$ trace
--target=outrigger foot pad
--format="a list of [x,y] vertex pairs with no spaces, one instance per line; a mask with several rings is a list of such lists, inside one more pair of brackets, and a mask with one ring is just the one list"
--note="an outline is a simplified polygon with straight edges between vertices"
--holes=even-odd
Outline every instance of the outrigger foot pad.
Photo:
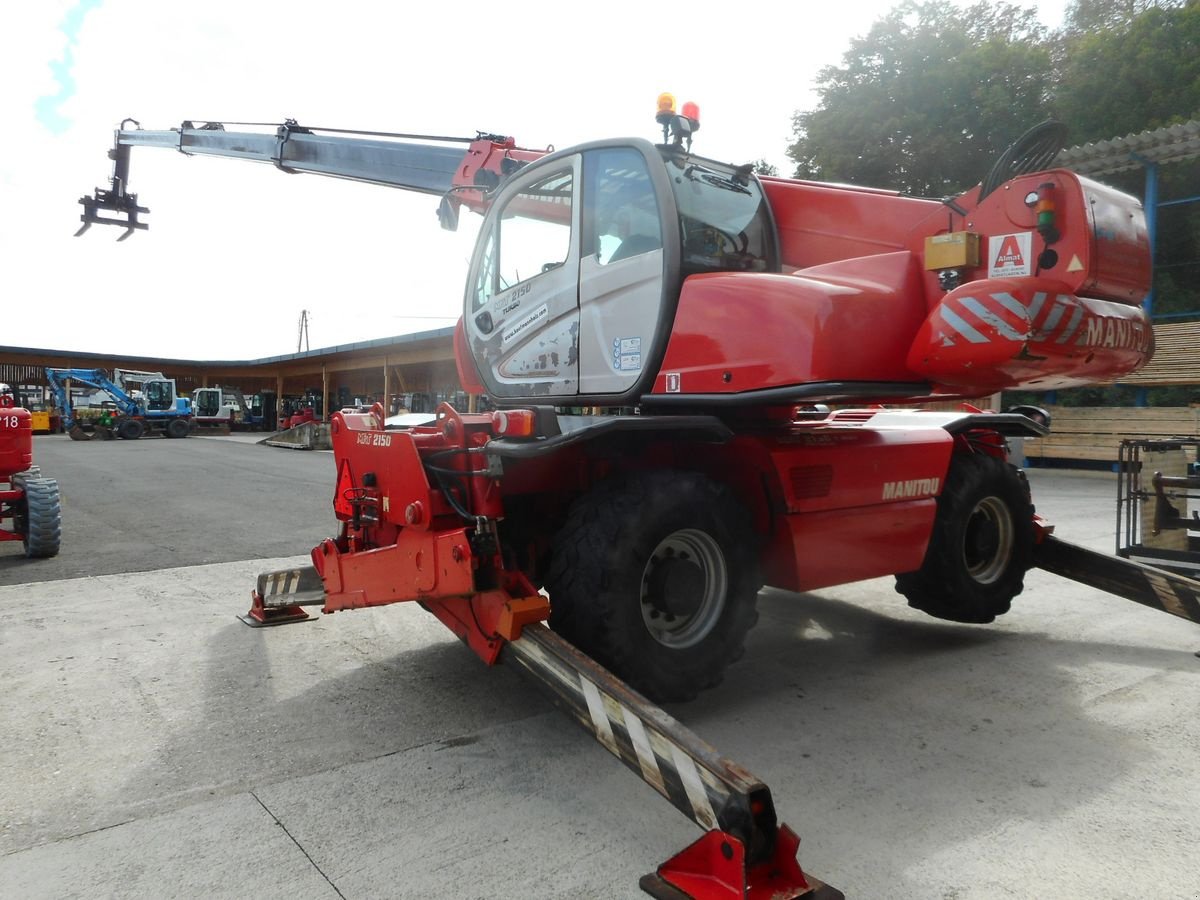
[[316,620],[304,611],[303,607],[307,605],[324,605],[324,590],[322,580],[312,566],[302,568],[263,573],[258,576],[256,589],[252,593],[252,605],[247,614],[237,616],[243,622],[252,627],[262,627]]
[[768,897],[772,900],[845,900],[841,892],[803,873],[797,860],[799,838],[787,825],[781,825],[777,831],[773,855],[763,862],[747,867],[744,846],[738,838],[719,830],[711,830],[658,868],[657,872],[642,877],[639,882],[640,889],[659,900],[754,900]]
[[302,607],[295,605],[268,608],[263,606],[261,597],[256,594],[252,594],[252,606],[246,614],[238,615],[237,618],[247,625],[255,628],[289,624],[307,621],[316,621],[314,617],[305,612]]

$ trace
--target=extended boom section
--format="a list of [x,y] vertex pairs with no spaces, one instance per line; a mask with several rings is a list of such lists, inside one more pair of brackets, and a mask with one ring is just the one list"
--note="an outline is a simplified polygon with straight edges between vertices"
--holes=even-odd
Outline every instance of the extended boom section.
[[[271,164],[285,172],[323,175],[444,197],[440,214],[444,227],[454,228],[460,205],[480,210],[486,204],[485,195],[507,174],[545,153],[517,147],[513,138],[479,132],[474,138],[388,133],[305,127],[292,120],[266,127],[267,131],[227,130],[223,123],[186,121],[176,130],[145,130],[133,119],[125,119],[114,134],[114,146],[109,153],[114,165],[109,188],[97,188],[93,195],[80,198],[82,227],[75,233],[80,236],[93,224],[119,225],[127,229],[120,240],[149,227],[139,216],[149,212],[129,189],[131,149],[139,147],[175,150],[190,156],[206,156]],[[116,214],[111,218],[101,216],[102,211]]]

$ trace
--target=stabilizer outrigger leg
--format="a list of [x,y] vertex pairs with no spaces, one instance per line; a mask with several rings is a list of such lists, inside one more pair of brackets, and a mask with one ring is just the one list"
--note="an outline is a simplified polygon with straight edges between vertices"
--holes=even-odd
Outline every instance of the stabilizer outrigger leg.
[[[643,891],[662,900],[843,900],[843,894],[803,872],[797,858],[799,838],[789,827],[778,822],[769,788],[747,770],[727,759],[682,724],[541,623],[549,611],[548,602],[518,575],[510,575],[500,587],[477,595],[425,599],[422,603],[488,663],[505,662],[524,674],[609,751],[706,833],[699,839],[639,881]],[[255,626],[309,619],[302,606],[324,604],[326,612],[375,604],[362,593],[339,594],[341,556],[330,541],[314,549],[314,559],[322,560],[324,579],[314,566],[260,574],[251,611],[239,619]]]
[[808,898],[815,900],[840,900],[842,893],[803,873],[797,859],[799,838],[791,829],[778,823],[769,788],[745,769],[722,756],[696,734],[542,624],[526,625],[519,638],[506,644],[499,657],[521,671],[608,750],[706,833],[698,840],[639,881],[643,891],[661,900],[738,900]]
[[1050,572],[1200,624],[1200,581],[1163,569],[1108,555],[1046,535],[1034,547],[1034,564]]

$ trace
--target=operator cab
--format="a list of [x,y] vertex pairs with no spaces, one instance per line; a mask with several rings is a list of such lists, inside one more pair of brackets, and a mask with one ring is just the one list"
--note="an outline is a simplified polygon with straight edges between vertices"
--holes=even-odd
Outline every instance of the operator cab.
[[173,409],[175,404],[175,397],[174,382],[167,380],[149,380],[143,383],[143,393],[148,411],[167,411]]
[[750,166],[737,167],[695,156],[679,142],[656,145],[640,138],[597,142],[553,154],[521,169],[498,192],[485,217],[474,252],[464,304],[464,324],[472,359],[489,396],[501,406],[536,402],[558,405],[635,405],[642,394],[649,392],[666,348],[683,279],[704,273],[734,271],[779,272],[778,241],[769,205]]

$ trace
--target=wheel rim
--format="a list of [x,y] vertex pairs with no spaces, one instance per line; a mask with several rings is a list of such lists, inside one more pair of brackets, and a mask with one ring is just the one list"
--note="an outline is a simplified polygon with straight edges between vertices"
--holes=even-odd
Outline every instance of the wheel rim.
[[963,537],[963,556],[969,575],[979,584],[991,584],[1000,579],[1007,569],[1012,556],[1015,538],[1015,529],[1007,506],[1002,499],[993,496],[982,499],[975,507],[968,518]]
[[720,619],[725,607],[728,583],[728,573],[724,555],[716,541],[704,531],[686,529],[673,533],[658,544],[646,565],[641,580],[641,612],[646,628],[658,643],[676,649],[691,647],[709,635]]

